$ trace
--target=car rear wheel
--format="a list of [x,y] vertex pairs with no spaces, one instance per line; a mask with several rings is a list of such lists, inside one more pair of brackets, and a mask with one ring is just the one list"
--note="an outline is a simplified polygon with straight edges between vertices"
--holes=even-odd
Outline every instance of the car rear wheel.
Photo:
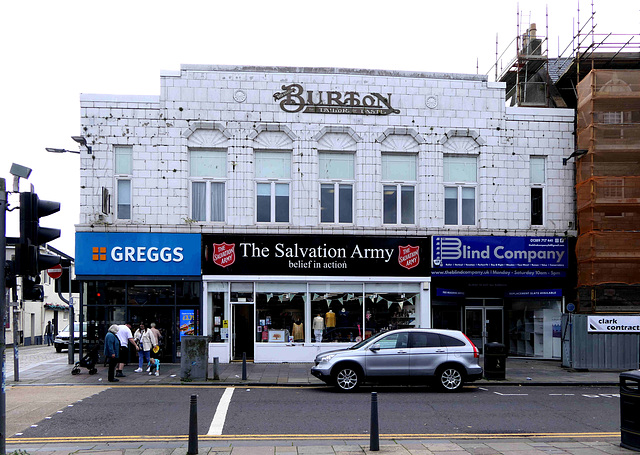
[[334,377],[336,387],[342,391],[350,391],[356,389],[360,384],[360,375],[358,371],[352,367],[348,366],[339,367]]
[[438,378],[438,382],[441,389],[448,392],[458,391],[463,385],[463,376],[459,368],[452,366],[448,366],[439,371]]

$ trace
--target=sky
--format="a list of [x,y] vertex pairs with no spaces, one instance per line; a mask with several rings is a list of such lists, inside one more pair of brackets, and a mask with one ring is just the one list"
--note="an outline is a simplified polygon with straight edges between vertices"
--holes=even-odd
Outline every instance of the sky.
[[[0,75],[0,178],[6,179],[7,189],[12,191],[11,163],[17,163],[33,169],[28,180],[21,179],[20,191],[29,191],[31,183],[41,199],[61,202],[60,212],[42,219],[41,225],[63,229],[61,237],[50,245],[74,257],[74,225],[79,222],[79,155],[47,153],[45,147],[79,150],[71,136],[80,135],[80,94],[159,95],[161,72],[179,70],[181,64],[198,64],[358,68],[489,75],[493,81],[497,47],[501,54],[530,23],[537,23],[538,35],[548,36],[549,57],[557,57],[571,42],[572,37],[595,10],[595,33],[637,34],[633,42],[640,43],[640,3],[636,0],[557,0],[546,3],[539,0],[457,0],[453,1],[413,0],[305,0],[197,0],[167,1],[162,0],[60,1],[5,1],[0,9],[1,70]],[[18,210],[7,214],[7,236],[18,236]],[[18,195],[9,194],[10,209],[18,206]],[[513,47],[504,54],[508,60],[516,55]]]

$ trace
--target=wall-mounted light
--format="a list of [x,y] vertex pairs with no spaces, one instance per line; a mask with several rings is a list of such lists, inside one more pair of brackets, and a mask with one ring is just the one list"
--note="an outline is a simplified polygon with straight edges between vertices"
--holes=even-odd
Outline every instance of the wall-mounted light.
[[92,154],[92,148],[87,142],[85,137],[83,136],[71,136],[72,139],[76,142],[82,146],[86,147],[87,149],[88,154]]

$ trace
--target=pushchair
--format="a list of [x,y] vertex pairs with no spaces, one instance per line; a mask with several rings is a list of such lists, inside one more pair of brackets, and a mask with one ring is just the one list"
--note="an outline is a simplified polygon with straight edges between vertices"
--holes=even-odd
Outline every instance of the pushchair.
[[89,374],[92,375],[97,373],[97,369],[95,366],[98,360],[99,345],[95,345],[77,362],[75,364],[71,372],[72,375],[80,374],[80,367],[86,368],[89,370]]

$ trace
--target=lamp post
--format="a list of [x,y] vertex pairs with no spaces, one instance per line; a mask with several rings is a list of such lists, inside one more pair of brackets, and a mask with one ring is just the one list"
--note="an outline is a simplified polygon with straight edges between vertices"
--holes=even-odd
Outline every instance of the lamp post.
[[[75,341],[74,326],[75,328],[75,316],[74,305],[71,286],[71,266],[68,267],[69,275],[69,297],[68,301],[59,294],[59,297],[69,305],[69,335],[68,358],[68,362],[71,366],[75,361],[74,357]],[[86,148],[88,154],[92,154],[92,147],[88,145],[85,137],[81,136],[71,136],[71,138],[81,146]],[[82,152],[57,148],[46,147],[45,150],[51,153],[65,153],[80,154]],[[82,321],[80,321],[79,327],[80,333],[80,337],[82,337]],[[82,357],[82,343],[79,346],[79,356]]]

